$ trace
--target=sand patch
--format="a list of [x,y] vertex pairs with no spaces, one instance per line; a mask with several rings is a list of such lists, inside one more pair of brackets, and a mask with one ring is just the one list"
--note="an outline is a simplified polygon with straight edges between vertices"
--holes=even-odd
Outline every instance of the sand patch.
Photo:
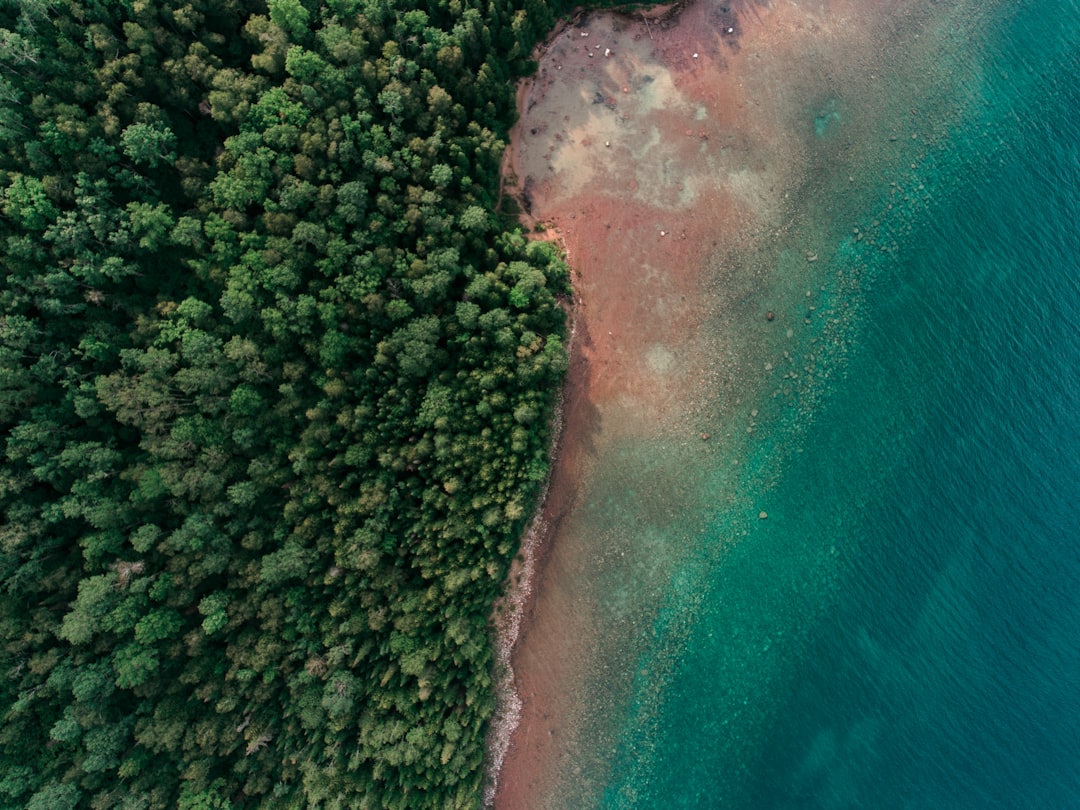
[[646,353],[646,363],[649,369],[658,374],[667,374],[675,367],[676,361],[675,355],[668,349],[660,344],[649,347]]

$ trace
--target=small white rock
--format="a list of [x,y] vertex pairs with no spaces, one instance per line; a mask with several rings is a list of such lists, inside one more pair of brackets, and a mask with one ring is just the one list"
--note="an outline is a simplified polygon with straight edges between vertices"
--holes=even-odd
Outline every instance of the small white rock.
[[693,53],[692,56],[692,58],[697,59],[699,58],[699,54],[697,53]]

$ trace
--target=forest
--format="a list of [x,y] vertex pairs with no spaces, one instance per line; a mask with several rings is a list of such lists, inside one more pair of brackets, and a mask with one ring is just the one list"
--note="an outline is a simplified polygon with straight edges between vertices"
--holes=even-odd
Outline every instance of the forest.
[[484,734],[493,712],[491,611],[547,471],[552,403],[565,373],[567,269],[551,246],[526,239],[511,218],[497,210],[500,160],[515,112],[513,80],[533,69],[529,53],[570,4],[551,0],[1,0],[0,15],[0,721],[0,809],[470,808],[481,806]]

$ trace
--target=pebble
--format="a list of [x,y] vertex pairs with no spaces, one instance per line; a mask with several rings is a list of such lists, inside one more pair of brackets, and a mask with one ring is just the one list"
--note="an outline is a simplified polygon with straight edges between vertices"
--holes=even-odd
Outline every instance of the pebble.
[[760,520],[764,520],[768,518],[768,513],[764,511],[760,511],[758,516]]

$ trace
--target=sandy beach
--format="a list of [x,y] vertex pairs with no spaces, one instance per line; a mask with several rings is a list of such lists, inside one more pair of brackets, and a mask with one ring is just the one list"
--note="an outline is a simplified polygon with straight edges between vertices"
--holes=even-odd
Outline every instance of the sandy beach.
[[[648,608],[627,607],[621,615],[599,602],[590,579],[609,565],[631,574],[643,594],[663,585],[666,570],[650,561],[653,550],[612,535],[595,504],[628,497],[643,515],[692,516],[699,507],[680,485],[679,472],[719,451],[708,426],[737,415],[747,392],[773,383],[756,370],[771,368],[778,341],[803,319],[806,301],[800,275],[777,284],[775,254],[755,259],[762,246],[784,236],[796,216],[797,194],[814,168],[816,140],[840,113],[820,87],[846,80],[851,91],[872,94],[874,77],[857,66],[871,63],[875,38],[852,22],[858,10],[850,3],[698,3],[633,13],[582,13],[560,26],[539,53],[539,71],[519,90],[519,119],[507,152],[504,189],[523,203],[525,224],[564,245],[572,271],[575,294],[570,368],[560,416],[561,433],[546,498],[511,575],[513,587],[500,615],[503,663],[513,665],[501,697],[501,713],[488,748],[497,776],[487,798],[495,807],[516,810],[559,807],[550,790],[556,775],[596,774],[611,751],[579,749],[579,718],[589,710],[597,662],[614,661],[648,617]],[[650,472],[655,490],[623,496],[618,481],[595,484],[597,466],[615,464],[624,440],[663,442],[669,450]],[[610,692],[619,701],[633,672],[610,671]],[[801,266],[819,259],[812,244],[792,260]],[[736,321],[755,324],[736,333],[715,325]],[[831,75],[841,53],[848,68]],[[791,100],[805,93],[802,107]]]

